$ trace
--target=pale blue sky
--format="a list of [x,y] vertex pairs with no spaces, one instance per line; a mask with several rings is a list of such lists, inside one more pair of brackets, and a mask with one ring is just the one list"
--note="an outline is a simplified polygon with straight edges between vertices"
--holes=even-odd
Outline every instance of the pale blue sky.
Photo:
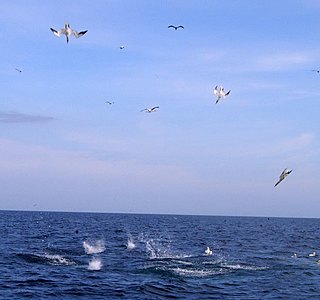
[[[194,0],[158,1],[40,1],[0,1],[0,89],[0,209],[193,214],[320,217],[319,121],[320,99],[320,74],[310,70],[320,68],[320,2],[311,0],[225,1]],[[72,36],[69,45],[63,36],[59,38],[53,35],[49,28],[61,29],[66,21],[77,31],[88,30],[87,34],[77,40]],[[230,96],[216,105],[213,90],[216,84],[232,90]],[[276,189],[274,184],[285,167],[295,169]],[[141,108],[160,105],[160,110],[152,114],[140,113]],[[184,25],[185,29],[175,31],[166,27],[171,24]],[[114,105],[105,104],[106,100],[115,101]]]

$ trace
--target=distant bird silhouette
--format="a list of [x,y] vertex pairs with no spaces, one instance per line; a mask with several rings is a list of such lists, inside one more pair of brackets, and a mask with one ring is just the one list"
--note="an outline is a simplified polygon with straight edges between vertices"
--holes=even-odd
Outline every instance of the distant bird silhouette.
[[69,42],[69,38],[72,34],[77,38],[78,38],[84,35],[87,31],[87,30],[79,32],[78,32],[75,30],[71,29],[69,23],[65,23],[65,28],[59,29],[61,30],[56,30],[52,28],[49,29],[57,36],[60,37],[61,34],[64,34],[66,37],[67,43]]
[[17,68],[15,68],[16,71],[20,73],[22,72],[22,70]]
[[286,168],[281,174],[278,181],[274,186],[275,187],[289,175],[293,170],[290,170],[290,171]]
[[217,87],[219,86],[215,86],[214,90],[214,94],[217,98],[216,103],[217,104],[221,98],[224,98],[230,94],[231,90],[230,90],[227,92],[226,93],[223,87],[224,86]]
[[115,103],[114,101],[110,102],[111,101],[105,101],[105,103],[111,105]]
[[141,112],[145,111],[147,113],[151,113],[157,111],[157,110],[159,107],[160,106],[156,106],[151,108],[146,108],[140,111]]
[[126,47],[122,45],[122,46],[119,47],[120,50],[121,48],[121,50],[125,48]]
[[320,70],[314,69],[310,70],[314,72],[320,73]]
[[176,31],[179,27],[180,28],[184,29],[184,26],[180,25],[179,26],[169,25],[168,28],[174,28]]

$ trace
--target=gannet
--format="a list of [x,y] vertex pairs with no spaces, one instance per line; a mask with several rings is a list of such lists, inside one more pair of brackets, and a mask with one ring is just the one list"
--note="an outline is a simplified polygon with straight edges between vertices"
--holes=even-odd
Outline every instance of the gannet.
[[213,253],[213,252],[208,246],[205,251],[205,254],[208,255],[212,255]]
[[216,103],[217,104],[221,98],[224,98],[230,94],[231,90],[230,90],[227,92],[226,93],[223,87],[224,86],[220,86],[218,89],[218,86],[215,86],[214,90],[214,94],[217,98]]
[[278,181],[274,186],[275,187],[289,175],[293,170],[290,170],[290,171],[286,168],[281,174]]
[[141,112],[146,111],[144,112],[150,113],[155,112],[159,107],[160,106],[156,106],[151,108],[146,108],[140,111]]
[[174,28],[176,31],[179,27],[180,28],[184,29],[184,26],[180,25],[179,26],[169,25],[168,28]]
[[66,36],[67,44],[69,41],[69,36],[73,35],[72,34],[77,38],[78,38],[84,35],[87,31],[87,30],[79,32],[78,32],[75,30],[71,29],[69,23],[65,23],[65,28],[59,29],[61,30],[56,30],[52,28],[49,29],[57,36],[60,37],[61,34],[63,34]]

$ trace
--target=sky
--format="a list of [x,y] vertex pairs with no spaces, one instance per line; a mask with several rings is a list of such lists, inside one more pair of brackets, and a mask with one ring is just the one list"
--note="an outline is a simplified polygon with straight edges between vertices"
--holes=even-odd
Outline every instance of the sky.
[[[320,74],[311,70],[320,68],[320,2],[315,0],[241,0],[237,1],[195,0],[156,1],[138,0],[79,0],[75,1],[3,0],[0,4],[0,161],[0,210],[22,210],[216,215],[237,216],[320,217],[320,153],[319,149]],[[67,21],[77,31],[89,30],[78,40],[73,35],[67,45],[65,36],[55,37],[49,28],[62,29]],[[232,92],[216,105],[213,89],[217,84]],[[276,189],[274,186],[285,167],[294,170]],[[143,108],[160,106],[156,113],[141,112]],[[185,26],[177,31],[167,27],[172,24]]]

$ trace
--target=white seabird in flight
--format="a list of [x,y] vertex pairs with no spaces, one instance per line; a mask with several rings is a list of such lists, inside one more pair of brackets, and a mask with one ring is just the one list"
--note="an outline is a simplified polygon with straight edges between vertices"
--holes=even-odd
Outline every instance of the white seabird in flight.
[[289,170],[286,168],[281,174],[278,181],[274,186],[275,187],[289,175],[293,170]]
[[61,30],[56,30],[52,28],[49,29],[55,34],[53,35],[60,37],[62,33],[63,34],[66,36],[67,43],[69,42],[69,38],[72,34],[77,38],[78,38],[84,35],[87,31],[87,30],[79,32],[75,30],[71,29],[69,23],[67,23],[69,22],[65,23],[65,28],[59,29]]
[[145,111],[147,113],[151,113],[157,111],[157,110],[159,107],[160,106],[156,106],[151,108],[146,108],[140,111],[141,112]]
[[231,90],[230,90],[227,92],[226,93],[223,87],[224,86],[217,87],[219,86],[215,86],[214,90],[214,94],[217,98],[216,103],[217,104],[221,98],[224,98],[230,94]]

